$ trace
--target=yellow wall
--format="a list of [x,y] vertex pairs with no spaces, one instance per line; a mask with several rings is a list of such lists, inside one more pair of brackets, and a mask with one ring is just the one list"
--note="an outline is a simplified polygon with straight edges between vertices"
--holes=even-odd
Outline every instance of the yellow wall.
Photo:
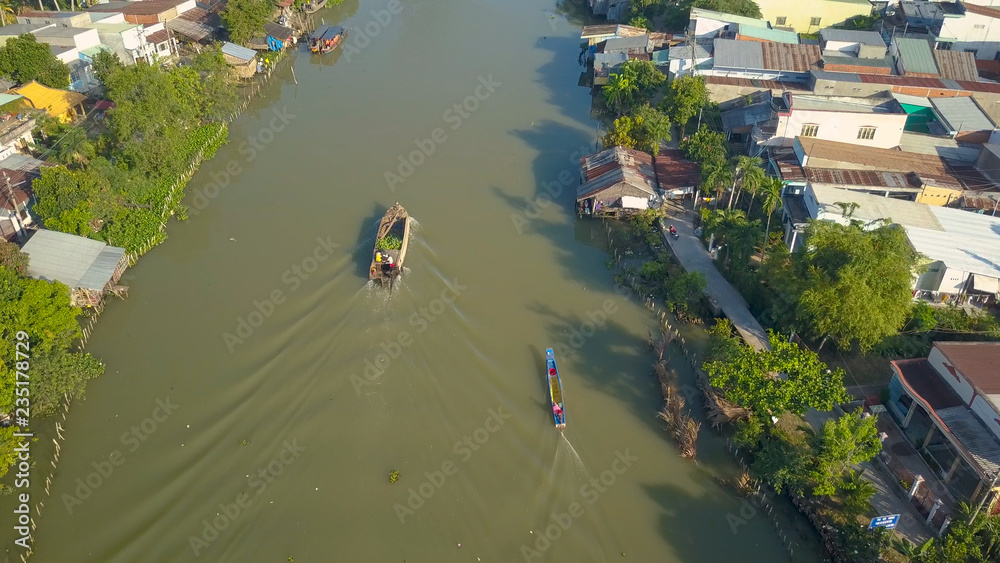
[[937,206],[945,206],[952,202],[957,201],[961,196],[961,192],[954,189],[944,188],[928,185],[924,185],[923,190],[917,197],[915,201],[918,203]]
[[[867,15],[871,12],[871,4],[866,1],[811,0],[807,1],[785,0],[756,0],[762,13],[762,18],[770,22],[772,26],[780,28],[789,27],[800,33],[817,33],[820,29],[842,23],[849,18],[860,14]],[[820,18],[820,23],[817,27],[809,24],[814,16]],[[785,17],[786,21],[783,25],[776,20],[780,17]]]

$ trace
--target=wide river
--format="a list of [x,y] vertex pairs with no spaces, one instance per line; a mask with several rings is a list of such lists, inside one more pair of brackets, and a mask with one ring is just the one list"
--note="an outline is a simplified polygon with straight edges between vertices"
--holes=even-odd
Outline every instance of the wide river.
[[[321,58],[298,52],[230,129],[230,142],[198,172],[188,188],[189,220],[169,224],[169,239],[128,272],[129,298],[109,304],[87,349],[107,362],[107,370],[70,409],[50,497],[42,492],[49,459],[37,462],[33,498],[46,501],[36,528],[35,562],[297,562],[594,561],[683,562],[789,561],[789,556],[768,516],[733,520],[749,509],[719,479],[732,473],[732,460],[705,426],[698,463],[683,460],[655,415],[661,400],[645,341],[656,322],[639,303],[614,291],[599,223],[576,225],[573,205],[580,153],[596,146],[588,90],[578,87],[580,21],[565,16],[552,1],[423,0],[414,2],[348,1],[317,16],[352,30],[347,48]],[[392,294],[366,283],[377,218],[398,200],[417,221],[402,282]],[[558,347],[569,425],[562,435],[553,427],[543,375],[545,347]],[[560,194],[537,213],[524,207],[543,193],[543,182]],[[815,548],[798,548],[794,561],[817,561]],[[0,521],[11,521],[12,501],[6,497]]]

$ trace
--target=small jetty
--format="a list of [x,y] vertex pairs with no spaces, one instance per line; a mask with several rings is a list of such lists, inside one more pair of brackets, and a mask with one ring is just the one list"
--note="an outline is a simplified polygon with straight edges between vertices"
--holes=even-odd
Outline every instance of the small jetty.
[[406,254],[410,232],[410,219],[407,212],[397,201],[393,206],[388,209],[381,220],[377,231],[370,271],[370,280],[377,281],[383,284],[389,283],[401,273]]
[[547,377],[553,416],[556,428],[563,430],[566,426],[566,419],[563,404],[563,400],[560,377],[552,348],[547,348],[545,353],[546,355],[546,363]]
[[346,29],[340,26],[321,25],[310,35],[309,42],[309,49],[314,53],[321,54],[325,54],[334,50],[342,44],[346,35]]
[[318,11],[326,6],[328,0],[312,0],[306,2],[303,6],[303,11],[307,14],[312,14]]

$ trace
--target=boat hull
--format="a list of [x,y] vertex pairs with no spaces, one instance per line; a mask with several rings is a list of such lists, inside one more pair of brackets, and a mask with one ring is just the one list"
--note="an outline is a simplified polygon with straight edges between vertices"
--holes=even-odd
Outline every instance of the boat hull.
[[312,14],[318,11],[326,6],[328,0],[321,0],[314,2],[309,2],[305,3],[303,7],[303,11],[307,14]]
[[342,27],[337,26],[323,25],[318,28],[310,37],[309,42],[309,50],[316,54],[325,54],[331,52],[336,49],[345,42],[347,34],[346,30]]
[[566,416],[563,403],[563,396],[561,382],[555,358],[553,349],[549,348],[546,351],[546,377],[548,384],[553,417],[556,428],[561,429],[566,428]]
[[[388,209],[380,221],[376,236],[369,273],[371,280],[384,284],[390,282],[401,274],[408,247],[408,241],[410,234],[410,219],[405,209],[398,202]],[[398,249],[379,249],[379,243],[389,235],[398,236],[401,240],[401,244]]]

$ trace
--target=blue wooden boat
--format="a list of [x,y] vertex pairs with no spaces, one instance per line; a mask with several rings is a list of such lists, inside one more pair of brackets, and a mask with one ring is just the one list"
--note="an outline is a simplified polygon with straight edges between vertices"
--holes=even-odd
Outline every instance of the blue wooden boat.
[[555,426],[560,429],[566,428],[566,419],[563,407],[563,400],[561,382],[554,355],[553,348],[546,348],[546,364],[547,378],[549,386],[550,398]]

